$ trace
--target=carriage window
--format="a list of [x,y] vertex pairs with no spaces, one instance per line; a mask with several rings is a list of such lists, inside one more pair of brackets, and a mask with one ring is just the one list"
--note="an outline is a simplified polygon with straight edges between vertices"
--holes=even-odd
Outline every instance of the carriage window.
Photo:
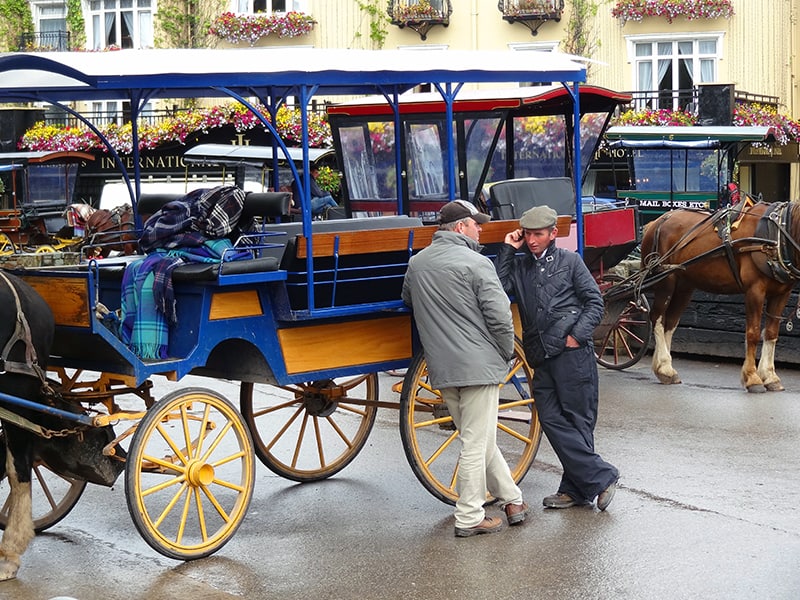
[[637,109],[649,108],[658,109],[687,109],[693,101],[691,89],[701,83],[711,83],[717,81],[717,67],[719,59],[720,36],[693,39],[688,38],[664,40],[641,39],[633,42],[631,62],[634,66],[634,75],[637,91],[649,93],[640,96],[635,100]]
[[581,146],[580,150],[582,174],[581,179],[583,179],[583,175],[587,172],[592,161],[592,158],[597,148],[608,117],[608,113],[586,113],[581,118],[581,127],[580,132]]
[[35,204],[48,204],[57,203],[65,205],[71,203],[78,168],[78,164],[30,164],[29,169],[29,200]]
[[351,127],[343,127],[338,130],[342,149],[342,159],[348,195],[351,200],[367,199],[396,200],[397,196],[396,186],[395,145],[394,125],[390,122],[373,122]]
[[638,150],[635,155],[635,185],[637,190],[684,192],[711,192],[716,193],[725,182],[724,169],[720,169],[720,150]]
[[[471,194],[475,191],[480,181],[487,158],[498,129],[502,124],[500,116],[490,118],[468,119],[464,120],[464,126],[466,141],[466,160],[467,186]],[[505,170],[501,165],[498,174],[494,173],[496,166],[493,161],[487,173],[487,181],[493,181],[500,178],[504,178]]]
[[439,123],[407,123],[406,150],[408,157],[409,193],[410,199],[447,199],[448,189],[445,173],[445,151],[444,142],[440,134],[443,128]]
[[562,177],[566,175],[565,138],[565,123],[563,117],[557,116],[546,116],[542,117],[520,117],[514,119],[514,178],[531,177]]

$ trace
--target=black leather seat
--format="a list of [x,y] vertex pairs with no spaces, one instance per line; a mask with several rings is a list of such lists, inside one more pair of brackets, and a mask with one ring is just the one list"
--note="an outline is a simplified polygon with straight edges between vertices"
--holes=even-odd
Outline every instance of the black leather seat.
[[497,220],[506,220],[519,219],[526,210],[536,206],[546,205],[553,209],[560,215],[570,215],[575,217],[576,212],[575,192],[571,178],[565,177],[557,178],[529,178],[501,181],[492,185],[490,189],[490,200],[492,216]]

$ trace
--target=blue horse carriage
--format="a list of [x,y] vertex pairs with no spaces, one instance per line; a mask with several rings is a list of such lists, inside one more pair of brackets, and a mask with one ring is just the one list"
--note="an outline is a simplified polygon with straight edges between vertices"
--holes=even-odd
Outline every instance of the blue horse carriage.
[[[464,84],[518,85],[519,81],[556,84],[539,102],[516,100],[529,115],[560,116],[560,173],[531,179],[529,190],[559,178],[565,231],[570,231],[576,248],[584,252],[584,225],[613,206],[587,210],[576,185],[614,106],[625,99],[609,92],[582,88],[586,68],[569,58],[551,54],[431,51],[421,65],[405,51],[253,50],[238,51],[234,65],[231,51],[175,50],[0,55],[0,101],[47,102],[73,113],[99,134],[96,127],[65,102],[112,98],[131,102],[134,143],[138,113],[155,98],[228,97],[247,106],[273,135],[274,174],[282,153],[295,181],[301,212],[289,223],[289,192],[241,192],[238,223],[256,223],[241,229],[217,262],[176,261],[169,270],[175,313],[162,336],[163,353],[148,355],[119,336],[119,316],[127,292],[124,283],[143,256],[122,256],[86,260],[74,266],[28,268],[14,272],[46,300],[55,318],[55,336],[47,363],[61,404],[53,406],[10,394],[0,396],[2,424],[41,438],[42,419],[58,419],[65,438],[115,426],[88,466],[103,464],[109,476],[53,465],[52,451],[33,454],[39,484],[48,499],[33,523],[37,530],[47,529],[72,509],[87,481],[109,485],[124,471],[128,507],[135,525],[149,545],[166,556],[185,561],[209,555],[225,545],[243,521],[252,495],[256,455],[270,470],[298,482],[328,478],[346,466],[364,446],[379,408],[399,409],[401,437],[412,468],[425,487],[444,502],[455,502],[458,450],[451,421],[437,392],[430,387],[408,310],[399,299],[407,259],[431,241],[437,209],[450,199],[468,198],[496,215],[481,235],[489,250],[501,242],[524,207],[514,199],[502,203],[503,179],[524,177],[521,170],[486,179],[492,168],[520,157],[505,149],[497,123],[512,113],[495,114],[494,143],[473,155],[463,128],[483,129]],[[371,180],[369,158],[363,153],[357,165],[343,147],[359,128],[368,143],[371,121],[353,125],[331,118],[344,177],[346,218],[314,221],[309,208],[310,150],[303,144],[299,170],[267,117],[290,98],[297,98],[305,126],[311,98],[379,94],[394,132],[414,131],[410,145],[399,135],[391,141],[393,163]],[[498,438],[516,480],[522,480],[534,460],[541,436],[530,386],[531,372],[519,348],[502,389]],[[135,142],[132,173],[109,144],[128,189],[140,229],[147,215],[162,214],[177,198],[142,194]],[[190,374],[241,382],[238,406],[212,389],[191,386],[154,399],[151,380],[157,376],[177,381]],[[437,90],[437,130],[418,120],[404,121],[405,92],[427,83]],[[397,398],[379,398],[379,372],[408,369]],[[581,127],[588,110],[605,116],[587,149]],[[67,482],[54,500],[46,475],[49,469]],[[422,161],[412,173],[426,175],[411,186],[403,160]],[[0,515],[3,524],[15,523],[13,502]],[[40,449],[50,443],[55,426],[48,426],[49,435],[33,444]],[[606,242],[597,226],[593,237],[610,248],[619,238]],[[620,207],[625,219],[635,218],[630,208]],[[599,245],[597,265],[604,263]]]

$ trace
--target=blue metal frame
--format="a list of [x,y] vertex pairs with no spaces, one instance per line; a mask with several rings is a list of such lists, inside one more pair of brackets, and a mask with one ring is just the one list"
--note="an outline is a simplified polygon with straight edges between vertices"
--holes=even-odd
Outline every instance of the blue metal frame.
[[[579,84],[586,81],[586,67],[563,55],[545,53],[430,51],[423,56],[400,50],[374,51],[253,49],[249,50],[157,50],[98,53],[0,54],[0,102],[43,102],[57,105],[80,118],[79,112],[63,103],[98,98],[130,101],[133,139],[133,177],[95,126],[81,118],[112,151],[134,205],[141,192],[140,180],[137,118],[148,101],[160,98],[232,98],[250,109],[272,134],[278,147],[288,157],[288,150],[271,124],[279,106],[290,96],[298,96],[302,122],[303,170],[302,178],[291,160],[287,162],[300,187],[303,215],[303,232],[306,244],[307,310],[295,311],[291,316],[294,321],[324,321],[378,313],[383,315],[405,310],[400,300],[344,306],[316,307],[314,290],[315,286],[308,144],[308,105],[313,97],[376,94],[384,95],[395,113],[395,132],[399,131],[398,95],[422,84],[433,84],[445,100],[450,198],[456,198],[456,158],[452,128],[453,104],[464,84],[514,84],[521,82],[560,82],[572,93],[575,147],[580,148]],[[90,298],[91,333],[102,338],[128,365],[138,383],[157,373],[173,372],[180,377],[205,364],[209,354],[220,341],[239,338],[250,342],[262,352],[279,384],[363,372],[365,368],[349,367],[288,376],[277,336],[278,326],[273,299],[287,275],[285,270],[261,274],[220,276],[216,282],[197,286],[203,313],[207,315],[213,286],[249,286],[258,290],[266,315],[258,318],[257,335],[251,331],[256,322],[238,318],[236,324],[205,322],[196,347],[187,350],[185,357],[163,361],[141,361],[94,317],[95,298]],[[97,289],[99,272],[96,264],[75,276],[87,277],[90,291]],[[401,360],[364,366],[370,371],[404,366]],[[395,143],[397,176],[401,177],[401,147]],[[581,209],[580,184],[576,184],[576,215]],[[574,153],[574,173],[580,174],[580,152]],[[405,213],[405,198],[397,198],[398,213]],[[336,262],[333,285],[338,285],[341,269]],[[257,98],[266,108],[266,114],[247,98]],[[582,222],[578,219],[579,244],[582,248]],[[85,365],[96,370],[104,370],[104,365]],[[31,84],[31,72],[37,75],[37,83]]]

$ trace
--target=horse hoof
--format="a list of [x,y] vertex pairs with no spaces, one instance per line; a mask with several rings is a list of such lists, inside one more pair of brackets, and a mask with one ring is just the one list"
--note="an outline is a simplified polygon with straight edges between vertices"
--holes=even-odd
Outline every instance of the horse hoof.
[[785,391],[785,389],[780,382],[773,382],[765,385],[767,391],[774,392]]
[[2,560],[0,563],[0,581],[5,581],[15,579],[18,571],[19,566],[15,564],[6,560]]
[[661,383],[667,385],[678,384],[682,383],[679,377],[676,373],[670,376],[662,374],[655,374]]
[[767,387],[766,387],[762,384],[754,384],[752,385],[751,385],[746,388],[749,393],[763,393],[767,391]]

